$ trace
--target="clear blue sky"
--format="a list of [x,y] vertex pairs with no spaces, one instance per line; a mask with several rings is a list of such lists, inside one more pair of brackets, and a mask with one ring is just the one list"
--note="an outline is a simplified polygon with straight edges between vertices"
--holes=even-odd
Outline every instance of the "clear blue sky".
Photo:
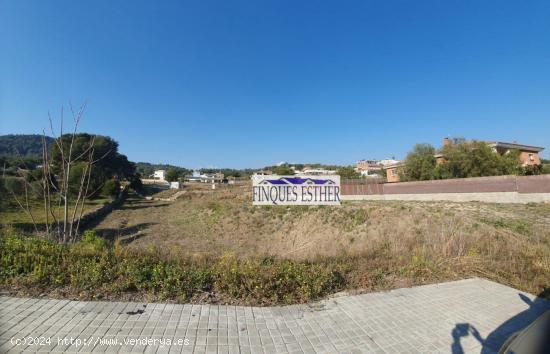
[[444,135],[476,139],[512,141],[546,147],[543,156],[550,157],[550,1],[282,1],[48,1],[0,0],[0,133],[38,133],[47,126],[47,111],[57,116],[61,104],[89,102],[81,130],[113,136],[130,160],[171,163],[189,167],[258,167],[282,161],[298,162],[353,163],[360,158],[404,157],[415,142],[427,142],[439,146]]

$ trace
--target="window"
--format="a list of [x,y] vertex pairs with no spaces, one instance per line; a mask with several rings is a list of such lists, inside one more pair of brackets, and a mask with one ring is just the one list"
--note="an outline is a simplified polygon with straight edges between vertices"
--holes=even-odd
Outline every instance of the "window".
[[397,169],[395,168],[391,170],[391,175],[393,176],[397,176]]
[[534,161],[534,154],[530,153],[528,155],[530,161]]

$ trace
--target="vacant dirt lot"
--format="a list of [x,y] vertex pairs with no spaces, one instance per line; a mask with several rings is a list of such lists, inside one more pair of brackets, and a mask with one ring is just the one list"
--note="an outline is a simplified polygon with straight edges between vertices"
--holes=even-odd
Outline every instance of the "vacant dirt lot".
[[422,282],[431,278],[446,279],[475,275],[479,275],[534,292],[542,290],[550,285],[550,204],[506,205],[474,203],[416,202],[348,202],[339,207],[255,207],[251,205],[250,187],[246,186],[223,187],[215,190],[203,185],[188,186],[185,194],[174,202],[148,201],[131,196],[123,207],[106,217],[96,228],[99,234],[132,247],[157,248],[170,254],[190,256],[232,254],[242,258],[271,256],[304,260],[312,260],[329,257],[359,259],[369,278],[357,283],[368,286],[373,280],[373,268],[380,278],[393,278],[394,286]]

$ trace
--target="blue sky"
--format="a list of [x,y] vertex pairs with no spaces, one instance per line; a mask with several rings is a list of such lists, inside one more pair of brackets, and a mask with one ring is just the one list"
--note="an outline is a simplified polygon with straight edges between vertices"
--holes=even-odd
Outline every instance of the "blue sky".
[[514,141],[546,147],[543,157],[550,157],[550,1],[542,1],[212,1],[0,1],[0,133],[38,133],[48,126],[47,111],[56,117],[62,105],[88,103],[81,130],[113,136],[130,160],[171,163],[188,167],[258,167],[282,161],[350,164],[361,158],[403,158],[416,142],[427,142],[439,146],[444,136],[461,136],[472,139]]

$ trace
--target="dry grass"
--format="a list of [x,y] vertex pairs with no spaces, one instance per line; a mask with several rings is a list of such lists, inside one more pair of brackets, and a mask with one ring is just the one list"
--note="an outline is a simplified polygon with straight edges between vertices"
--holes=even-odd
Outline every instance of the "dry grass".
[[[6,227],[13,226],[17,228],[29,229],[32,225],[32,218],[28,213],[17,206],[12,206],[0,211],[0,227]],[[33,200],[29,205],[32,214],[37,225],[41,227],[45,223],[46,219],[44,211],[44,207],[41,201]],[[111,199],[105,198],[97,198],[95,199],[87,200],[84,207],[85,213],[91,212],[100,208],[111,201]],[[63,209],[61,205],[58,208],[57,204],[52,210],[58,219],[61,219],[63,215]],[[71,204],[68,209],[72,212],[75,204]],[[48,221],[52,222],[52,217],[50,216]]]
[[225,187],[213,191],[207,186],[197,185],[190,188],[186,195],[174,202],[154,202],[131,197],[123,207],[109,215],[97,228],[98,233],[113,239],[126,240],[131,248],[156,248],[167,253],[185,256],[235,254],[238,258],[272,257],[311,261],[333,258],[350,265],[350,286],[356,288],[387,288],[478,275],[528,291],[538,293],[550,285],[550,204],[506,205],[478,203],[414,202],[385,201],[344,203],[341,207],[252,207],[249,187]]

